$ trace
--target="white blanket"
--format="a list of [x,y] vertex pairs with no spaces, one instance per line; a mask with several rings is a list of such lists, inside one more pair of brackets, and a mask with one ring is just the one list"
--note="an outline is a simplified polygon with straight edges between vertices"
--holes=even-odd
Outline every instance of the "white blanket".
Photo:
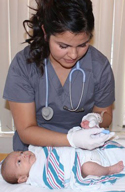
[[63,188],[70,189],[75,189],[84,190],[89,188],[96,190],[101,188],[99,187],[105,187],[105,185],[113,184],[119,179],[122,177],[125,177],[125,170],[124,170],[119,174],[115,174],[108,176],[97,177],[93,176],[89,176],[83,179],[81,175],[81,167],[85,162],[92,161],[104,166],[109,166],[113,165],[122,160],[124,160],[123,161],[125,165],[125,148],[121,146],[121,145],[114,141],[109,141],[102,147],[91,151],[79,149],[77,149],[69,147],[45,147],[43,148],[30,145],[29,150],[33,152],[36,156],[36,161],[33,165],[30,171],[29,176],[27,183],[28,184],[38,186],[42,188],[53,189],[59,189]]
[[[42,189],[41,191],[41,188],[33,186],[27,185],[25,183],[23,184],[16,184],[14,185],[6,183],[3,179],[0,173],[0,192],[23,192],[21,191],[30,192],[42,192],[40,191],[45,192],[51,192],[52,190],[46,189]],[[106,183],[108,184],[102,185],[97,189],[92,188],[84,189],[84,192],[93,192],[91,191],[98,192],[104,192],[115,191],[113,192],[121,191],[125,192],[125,177],[118,179],[113,185]],[[82,190],[77,190],[61,189],[59,190],[54,190],[52,191],[55,192],[79,192]],[[123,140],[119,140],[117,141],[123,144],[125,143],[125,141]]]

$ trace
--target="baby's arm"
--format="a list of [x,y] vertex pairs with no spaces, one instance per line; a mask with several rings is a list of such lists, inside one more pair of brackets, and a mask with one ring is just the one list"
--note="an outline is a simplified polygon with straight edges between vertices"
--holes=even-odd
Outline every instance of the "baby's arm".
[[94,113],[90,113],[86,115],[82,118],[81,127],[86,129],[95,127],[99,128],[99,124],[102,120],[101,116],[99,115],[101,114]]
[[101,124],[103,120],[103,114],[107,111],[104,111],[100,114],[96,113],[92,112],[94,113],[89,113],[83,117],[81,123],[81,127],[86,129],[91,128],[96,128],[94,127],[99,128],[101,128],[99,126],[100,122]]
[[119,161],[119,162],[113,165],[108,167],[104,167],[94,162],[93,162],[87,161],[89,162],[85,162],[82,166],[81,171],[83,178],[89,175],[100,176],[113,174],[121,172],[124,168],[123,161]]

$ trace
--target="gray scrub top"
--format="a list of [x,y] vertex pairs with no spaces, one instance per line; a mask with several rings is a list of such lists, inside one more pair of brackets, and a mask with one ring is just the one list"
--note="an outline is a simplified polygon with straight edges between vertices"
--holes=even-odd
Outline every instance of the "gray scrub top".
[[[22,103],[26,103],[35,102],[36,108],[36,115],[38,126],[55,131],[65,133],[67,133],[69,129],[79,125],[83,116],[92,111],[94,105],[103,108],[108,106],[112,104],[115,100],[114,95],[114,79],[110,63],[106,57],[96,49],[94,47],[90,46],[86,54],[80,61],[80,67],[84,70],[86,77],[84,87],[84,91],[81,103],[78,109],[84,108],[84,112],[70,112],[63,109],[65,105],[71,109],[70,103],[69,92],[69,76],[67,79],[63,87],[62,86],[49,60],[47,65],[48,73],[48,82],[49,94],[48,101],[49,105],[54,111],[54,115],[52,119],[48,121],[43,119],[41,113],[41,109],[45,106],[46,96],[46,87],[45,72],[42,76],[40,72],[35,63],[27,64],[27,59],[29,56],[29,46],[28,46],[16,55],[11,64],[8,73],[5,86],[4,91],[3,97],[7,100]],[[74,108],[76,108],[78,104],[80,98],[82,87],[82,73],[78,71],[75,71],[72,76],[72,99]],[[21,141],[17,132],[15,132],[13,143],[14,150],[27,150],[27,146]]]

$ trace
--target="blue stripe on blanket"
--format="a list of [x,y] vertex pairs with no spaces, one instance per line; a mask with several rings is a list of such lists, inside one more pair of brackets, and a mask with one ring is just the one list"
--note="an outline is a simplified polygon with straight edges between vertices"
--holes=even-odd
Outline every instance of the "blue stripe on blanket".
[[95,179],[93,178],[83,178],[81,174],[81,166],[79,157],[77,153],[77,151],[75,155],[75,160],[73,169],[72,170],[74,174],[74,178],[76,179],[76,182],[80,184],[81,185],[82,185],[86,186],[100,184],[98,183],[104,184],[108,182],[112,184],[113,184],[117,181],[116,180],[122,177],[125,177],[125,174],[116,174],[105,176],[100,177]]
[[121,149],[125,147],[120,144],[114,141],[109,141],[107,142],[101,147],[100,148],[101,150],[115,148],[121,148]]
[[61,165],[59,157],[55,148],[54,150],[52,147],[44,147],[43,149],[45,153],[46,157],[46,161],[43,172],[43,180],[46,186],[48,186],[49,189],[57,189],[64,188],[64,168],[62,164]]

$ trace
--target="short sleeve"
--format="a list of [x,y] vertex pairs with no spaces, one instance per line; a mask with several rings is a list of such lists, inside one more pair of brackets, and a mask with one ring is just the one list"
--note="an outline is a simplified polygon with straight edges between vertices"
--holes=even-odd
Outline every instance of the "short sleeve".
[[108,60],[109,59],[106,59],[104,64],[101,70],[100,69],[100,74],[95,73],[98,75],[98,76],[95,88],[95,106],[100,107],[107,107],[111,105],[115,100],[115,88],[114,77],[112,69],[110,64]]
[[24,103],[33,102],[34,100],[34,90],[32,85],[30,81],[30,76],[31,72],[30,71],[31,67],[26,62],[26,58],[24,54],[24,51],[20,52],[16,55],[11,64],[9,69],[5,85],[3,96],[4,99],[11,101],[20,102]]

